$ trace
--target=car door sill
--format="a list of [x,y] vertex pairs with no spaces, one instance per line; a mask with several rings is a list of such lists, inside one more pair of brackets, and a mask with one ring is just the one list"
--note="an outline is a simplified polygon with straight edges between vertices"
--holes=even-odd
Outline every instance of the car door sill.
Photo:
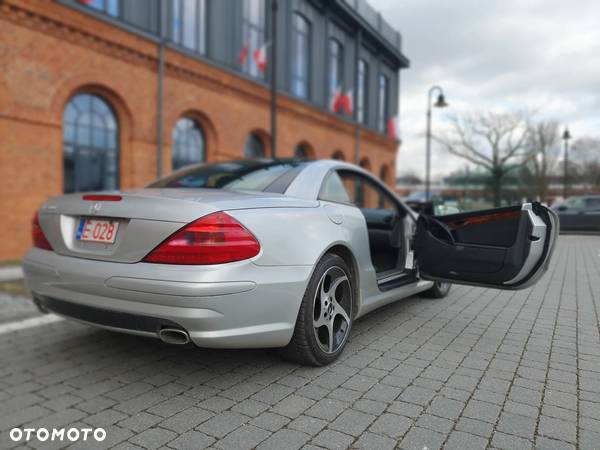
[[397,272],[385,274],[379,277],[377,281],[379,290],[383,292],[403,286],[417,281],[415,271],[397,271]]

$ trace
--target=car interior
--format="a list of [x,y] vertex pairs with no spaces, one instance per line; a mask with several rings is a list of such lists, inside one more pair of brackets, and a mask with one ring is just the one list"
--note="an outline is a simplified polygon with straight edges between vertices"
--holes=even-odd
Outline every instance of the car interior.
[[325,197],[345,203],[351,203],[358,207],[365,218],[368,232],[371,258],[380,286],[386,283],[396,281],[403,276],[406,254],[404,219],[407,214],[392,197],[392,196],[371,180],[356,172],[340,170],[336,173],[332,173],[324,185]]
[[[539,239],[532,235],[532,225],[527,212],[517,205],[503,208],[434,217],[425,215],[419,217],[415,242],[415,249],[418,256],[421,272],[430,276],[450,280],[455,279],[469,282],[496,285],[508,282],[518,274],[526,261],[532,242]],[[546,223],[549,219],[544,211],[537,211]]]

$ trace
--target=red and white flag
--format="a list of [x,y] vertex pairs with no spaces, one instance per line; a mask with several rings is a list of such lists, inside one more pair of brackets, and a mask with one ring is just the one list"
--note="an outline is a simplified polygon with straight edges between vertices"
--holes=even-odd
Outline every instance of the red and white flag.
[[387,132],[388,136],[394,139],[398,139],[398,133],[397,120],[398,118],[399,117],[395,116],[389,119],[388,118],[387,127]]
[[249,51],[249,44],[245,43],[239,55],[239,62],[242,67],[245,63],[247,59]]
[[258,68],[261,72],[265,72],[267,65],[267,49],[271,42],[268,42],[263,44],[260,48],[254,51],[253,56]]
[[353,111],[353,93],[352,89],[349,89],[342,97],[342,102],[341,106],[344,111],[347,115],[352,115]]
[[342,95],[342,91],[341,86],[337,86],[335,90],[332,94],[330,101],[330,110],[336,113],[338,113],[341,109],[341,105],[342,101],[341,99]]

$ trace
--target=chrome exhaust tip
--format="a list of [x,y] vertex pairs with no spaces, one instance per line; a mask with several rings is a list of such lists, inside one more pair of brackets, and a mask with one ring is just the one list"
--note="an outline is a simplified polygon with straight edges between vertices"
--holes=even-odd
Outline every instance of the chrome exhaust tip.
[[181,329],[173,328],[162,328],[158,333],[159,338],[165,343],[173,345],[184,345],[190,343],[190,338],[187,332]]

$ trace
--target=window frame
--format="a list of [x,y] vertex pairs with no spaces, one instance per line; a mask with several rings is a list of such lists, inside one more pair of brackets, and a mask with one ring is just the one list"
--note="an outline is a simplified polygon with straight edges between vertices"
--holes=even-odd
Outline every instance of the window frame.
[[[267,4],[266,0],[242,0],[242,24],[241,28],[242,46],[248,45],[248,54],[240,70],[248,76],[262,80],[266,80],[267,71],[261,72],[256,63],[253,56],[254,51],[258,50],[261,46],[265,44],[267,37],[266,33],[267,21]],[[260,24],[252,21],[252,7],[255,3],[259,5],[258,15]],[[257,47],[253,47],[252,34],[255,32],[257,36]]]
[[[377,127],[378,131],[382,133],[387,134],[387,122],[389,114],[389,77],[381,71],[378,80],[378,114]],[[382,81],[384,82],[382,87]]]
[[[172,170],[178,170],[189,165],[203,163],[207,161],[206,142],[206,135],[200,123],[192,117],[186,116],[181,116],[175,123],[171,132],[171,158]],[[190,150],[190,145],[188,132],[198,131],[201,139],[200,159],[197,161],[192,161],[180,166],[175,166],[175,160],[176,148],[182,149],[183,145],[177,145],[176,140],[175,133],[179,131],[180,138],[182,133],[186,133],[184,146],[186,151]],[[182,121],[187,121],[192,125],[187,129],[178,129],[178,127]]]
[[[328,41],[327,52],[328,56],[327,81],[329,96],[329,103],[331,104],[337,88],[339,87],[343,92],[345,88],[344,65],[345,50],[343,44],[335,37],[330,37]],[[335,81],[335,85],[333,85],[333,68],[336,68],[335,72],[337,76]],[[338,48],[336,52],[333,51],[334,48]]]
[[[267,149],[265,143],[259,134],[255,132],[249,132],[244,143],[244,158],[242,159],[248,160],[254,159],[267,158]],[[261,150],[261,155],[257,156],[249,156],[246,151],[248,147],[249,140],[253,138],[260,144]]]
[[[121,136],[120,122],[116,110],[110,101],[96,92],[82,91],[70,97],[63,110],[62,119],[62,145],[63,193],[86,192],[97,190],[112,190],[119,189],[121,182],[120,176]],[[103,158],[114,158],[114,185],[107,186],[107,175],[111,175],[103,160],[102,175],[102,187],[84,191],[77,185],[76,170],[78,153],[82,151],[103,152]],[[76,100],[85,96],[89,97],[89,107],[83,110],[77,105]],[[104,148],[94,142],[95,136],[104,134],[106,141]],[[68,109],[72,107],[79,114],[72,120],[67,118]],[[79,135],[84,129],[89,136],[89,142],[81,142]],[[98,101],[107,111],[103,113],[94,109],[94,101]],[[80,123],[82,115],[89,115],[89,123]],[[68,127],[72,127],[73,136],[67,139]],[[108,127],[106,121],[107,117],[111,119],[114,128]],[[97,127],[97,118],[104,122],[102,127]],[[71,148],[72,155],[67,159],[67,147]],[[69,159],[73,166],[69,171],[67,165]],[[67,181],[69,177],[73,177],[71,181]],[[110,156],[106,156],[110,152]]]
[[[208,4],[207,0],[170,0],[168,3],[168,39],[177,46],[188,51],[202,55],[206,55],[208,46]],[[186,28],[185,24],[186,8],[186,4],[195,4],[195,14],[193,35],[194,33],[194,48],[185,44]],[[179,22],[178,27],[174,26],[176,18]]]
[[[343,182],[343,174],[349,174],[357,178],[364,185],[369,185],[379,192],[380,196],[385,196],[391,204],[395,206],[397,212],[402,218],[406,213],[405,209],[394,195],[377,179],[369,175],[352,169],[341,167],[337,167],[329,170],[322,180],[318,195],[316,200],[323,201],[350,206],[360,209],[372,209],[370,208],[362,208],[355,204],[349,194],[350,202],[341,202],[321,197],[328,178],[330,177],[332,173],[336,173]],[[385,208],[375,208],[378,209],[387,209]],[[381,203],[378,200],[378,205]]]
[[357,73],[356,118],[357,122],[363,124],[367,124],[369,117],[368,111],[369,91],[369,77],[370,69],[369,65],[364,58],[359,58],[357,68]]
[[[304,96],[295,91],[296,82],[302,82],[302,78],[301,75],[295,72],[296,60],[293,56],[290,59],[290,90],[293,95],[299,98],[305,99],[309,99],[311,94],[311,71],[312,45],[311,32],[312,24],[304,15],[296,11],[292,12],[292,32],[290,42],[291,45],[290,54],[295,55],[296,45],[300,38],[305,38],[306,50],[305,58],[306,62],[305,85],[304,83],[305,94]],[[306,26],[306,32],[303,32],[298,26],[299,22]]]

